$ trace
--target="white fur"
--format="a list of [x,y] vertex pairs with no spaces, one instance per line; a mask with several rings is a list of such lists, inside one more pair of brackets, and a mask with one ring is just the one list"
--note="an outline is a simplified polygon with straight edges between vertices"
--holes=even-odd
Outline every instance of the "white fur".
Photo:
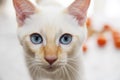
[[[61,34],[68,33],[69,33],[75,36],[78,36],[78,39],[75,38],[74,37],[72,42],[76,42],[74,41],[79,40],[79,42],[76,48],[77,49],[75,54],[70,54],[66,56],[65,54],[61,56],[65,56],[63,58],[64,61],[67,61],[67,56],[68,56],[73,60],[68,61],[67,65],[69,62],[70,64],[73,68],[73,69],[69,67],[64,69],[65,73],[62,72],[62,70],[57,71],[52,73],[50,73],[41,69],[37,69],[41,71],[41,72],[34,74],[36,75],[32,75],[34,78],[34,80],[84,80],[84,70],[82,60],[82,55],[80,51],[80,49],[83,43],[86,38],[87,31],[85,26],[80,26],[77,21],[73,16],[68,14],[69,13],[64,12],[65,9],[59,5],[57,6],[47,5],[49,6],[42,6],[38,7],[40,8],[39,12],[32,15],[27,19],[25,20],[25,24],[21,27],[18,28],[18,36],[22,44],[24,44],[23,41],[25,36],[36,32],[38,33],[42,33],[45,39],[44,33],[45,34],[47,33],[46,30],[47,29],[51,31],[51,34],[58,34],[56,41],[56,44],[58,44],[58,40],[61,35]],[[67,50],[71,49],[71,44],[66,46],[65,45],[61,45],[62,48],[67,51]],[[33,46],[30,47],[37,50],[40,46],[41,45],[37,46],[31,44],[33,43],[29,43]],[[36,59],[34,60],[37,60],[38,55],[36,53]],[[27,38],[27,41],[30,42],[29,38]],[[44,46],[46,43],[45,41],[45,43]],[[67,71],[65,71],[66,69]]]

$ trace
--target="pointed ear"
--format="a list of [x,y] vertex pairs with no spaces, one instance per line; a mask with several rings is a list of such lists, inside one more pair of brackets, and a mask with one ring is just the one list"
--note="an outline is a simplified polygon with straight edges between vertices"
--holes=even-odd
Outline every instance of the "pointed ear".
[[75,0],[68,8],[68,10],[69,14],[73,15],[78,21],[78,22],[81,26],[84,25],[87,15],[87,11],[90,4],[90,0]]
[[22,26],[24,23],[25,19],[29,17],[30,15],[34,14],[36,9],[35,8],[31,2],[27,0],[13,0],[14,7],[16,12],[17,21],[19,26]]

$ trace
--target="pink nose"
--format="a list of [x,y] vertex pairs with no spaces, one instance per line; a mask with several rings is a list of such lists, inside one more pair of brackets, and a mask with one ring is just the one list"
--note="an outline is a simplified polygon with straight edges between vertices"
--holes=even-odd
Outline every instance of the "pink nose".
[[57,57],[55,56],[46,56],[45,59],[51,66],[57,59]]

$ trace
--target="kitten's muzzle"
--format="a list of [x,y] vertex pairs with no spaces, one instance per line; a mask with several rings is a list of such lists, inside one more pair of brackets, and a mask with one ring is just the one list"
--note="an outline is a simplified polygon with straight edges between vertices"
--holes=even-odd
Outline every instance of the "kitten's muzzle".
[[55,63],[58,59],[58,54],[60,53],[60,49],[59,48],[56,44],[52,43],[51,44],[47,44],[44,48],[44,58],[50,65],[54,65],[52,64]]

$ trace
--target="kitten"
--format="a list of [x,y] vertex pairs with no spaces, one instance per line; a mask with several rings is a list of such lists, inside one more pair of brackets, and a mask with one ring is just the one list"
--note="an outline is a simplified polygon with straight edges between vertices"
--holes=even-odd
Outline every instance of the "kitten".
[[88,7],[89,7],[90,1],[91,0],[76,0],[67,8],[62,7],[61,5],[57,5],[53,0],[41,0],[41,5],[40,3],[39,7],[33,5],[30,1],[26,0],[13,0],[14,5],[16,13],[18,25],[18,37],[20,42],[23,47],[25,53],[25,57],[27,65],[28,68],[31,76],[32,76],[33,80],[84,80],[84,71],[82,58],[81,47],[83,43],[86,38],[87,31],[85,25],[86,16]]

